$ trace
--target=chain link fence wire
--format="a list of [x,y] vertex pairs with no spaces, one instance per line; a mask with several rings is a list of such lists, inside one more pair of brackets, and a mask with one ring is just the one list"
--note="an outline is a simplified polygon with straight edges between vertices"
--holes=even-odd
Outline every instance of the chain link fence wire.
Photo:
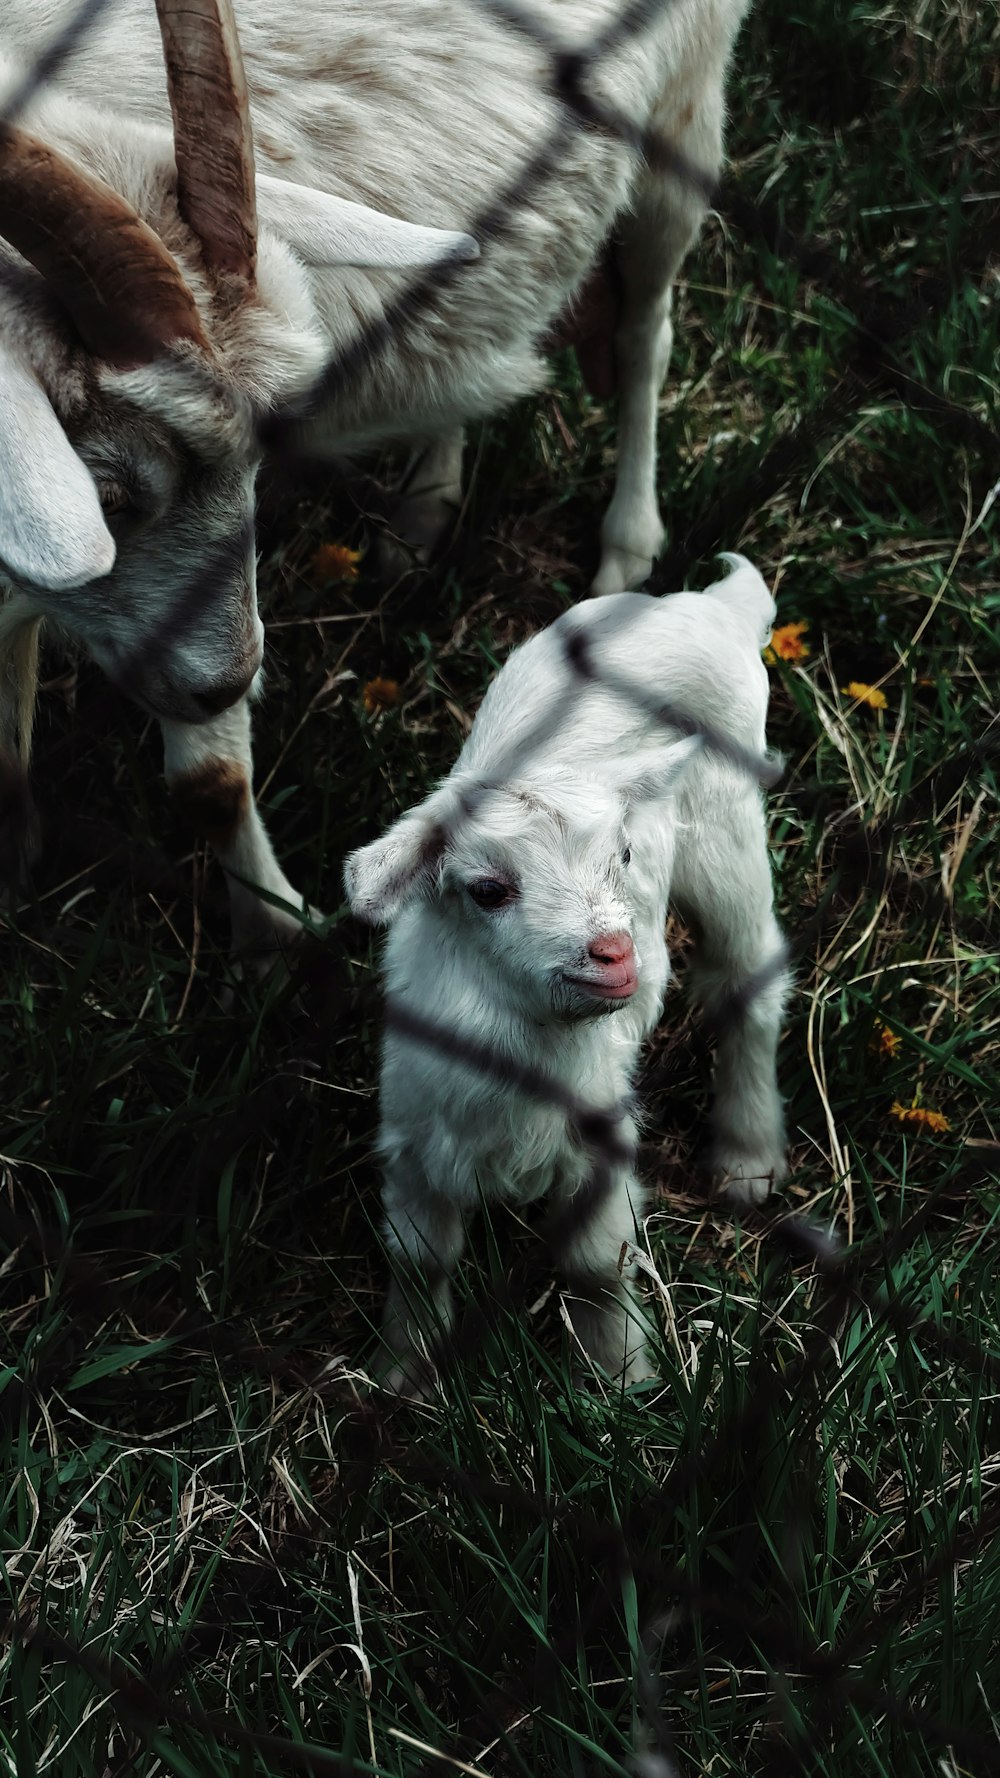
[[[1000,1744],[866,1679],[865,1662],[872,1646],[897,1632],[942,1581],[1000,1534],[1000,1498],[992,1498],[914,1571],[887,1612],[855,1626],[835,1647],[812,1642],[796,1599],[803,1558],[801,1529],[811,1513],[812,1470],[805,1461],[792,1496],[774,1611],[748,1619],[737,1576],[726,1594],[707,1592],[690,1573],[658,1560],[657,1537],[695,1482],[707,1482],[741,1453],[750,1464],[778,1434],[777,1404],[793,1392],[801,1402],[804,1446],[812,1435],[822,1406],[841,1385],[838,1339],[849,1317],[863,1315],[871,1340],[884,1337],[934,1348],[994,1389],[1000,1385],[1000,1357],[974,1341],[936,1327],[893,1281],[892,1262],[910,1252],[940,1206],[931,1190],[918,1211],[881,1237],[845,1246],[780,1200],[748,1218],[775,1262],[813,1267],[819,1292],[813,1331],[792,1368],[761,1366],[742,1410],[715,1427],[694,1451],[678,1457],[656,1501],[613,1523],[442,1461],[400,1432],[397,1412],[369,1396],[353,1413],[373,1452],[404,1474],[471,1496],[498,1512],[512,1505],[574,1539],[594,1575],[594,1591],[541,1662],[512,1660],[499,1687],[444,1758],[468,1772],[477,1748],[500,1745],[527,1701],[545,1693],[545,1662],[571,1664],[580,1642],[610,1629],[624,1579],[638,1585],[643,1609],[635,1684],[640,1727],[634,1767],[641,1778],[675,1778],[679,1772],[660,1669],[664,1639],[706,1614],[731,1627],[737,1642],[748,1637],[771,1674],[776,1738],[770,1770],[809,1773],[819,1768],[826,1723],[849,1706],[896,1722],[980,1778],[1000,1771]],[[732,178],[717,195],[713,180],[665,135],[644,130],[592,90],[591,77],[607,56],[654,27],[672,0],[631,0],[588,44],[570,41],[519,0],[468,0],[469,6],[531,41],[550,58],[550,91],[561,107],[557,123],[512,182],[462,226],[485,246],[558,172],[564,147],[577,129],[609,133],[641,160],[721,205],[734,226],[820,283],[851,321],[840,381],[793,429],[763,452],[744,446],[717,498],[684,537],[675,537],[655,570],[649,589],[662,592],[682,583],[690,564],[733,539],[748,515],[801,475],[825,439],[878,388],[943,424],[954,439],[982,454],[982,474],[995,476],[997,437],[984,420],[915,373],[904,359],[908,337],[936,300],[870,288],[826,247],[791,235],[772,204],[754,202]],[[79,1668],[103,1692],[131,1753],[115,1772],[132,1771],[137,1751],[157,1749],[161,1730],[193,1730],[243,1751],[252,1768],[342,1774],[372,1770],[368,1762],[254,1729],[181,1700],[176,1663],[146,1677],[39,1622],[27,1607],[6,1626],[49,1658]],[[621,1132],[627,1107],[584,1104],[557,1084],[428,1019],[390,1005],[386,1016],[397,1033],[501,1081],[513,1094],[551,1104],[568,1119],[593,1162],[591,1185],[579,1193],[570,1214],[586,1218],[615,1167],[634,1163],[633,1145]],[[290,410],[256,415],[257,437],[290,479],[311,468],[303,431],[311,415],[430,307],[461,267],[447,260],[416,278],[324,368],[312,390]],[[642,688],[607,672],[578,639],[566,648],[564,689],[502,763],[496,781],[525,764],[559,729],[579,691],[598,681],[641,704],[671,732],[693,733],[764,787],[779,776],[774,761],[745,755],[691,712],[651,704]],[[825,928],[829,896],[906,870],[891,858],[893,838],[911,812],[903,805],[874,833],[857,814],[845,820],[835,882],[760,979],[744,984],[741,1006],[714,1008],[716,1023],[735,1016]],[[253,541],[242,531],[212,555],[146,644],[136,667],[197,628],[208,594]],[[84,0],[8,100],[0,131],[16,122],[38,90],[62,72],[112,0]],[[206,1316],[182,1329],[188,1347],[284,1381],[296,1370],[283,1355],[233,1333]],[[3,1209],[5,1243],[53,1263],[62,1237]],[[949,789],[996,759],[996,734],[988,732],[966,756],[948,762]],[[999,208],[982,219],[972,248],[981,266],[1000,243]],[[95,1266],[84,1287],[96,1295],[115,1287]],[[924,918],[932,923],[941,911],[933,890],[925,890]],[[994,917],[986,911],[979,939],[996,936]],[[934,779],[911,796],[933,797]],[[479,805],[470,793],[465,818]]]

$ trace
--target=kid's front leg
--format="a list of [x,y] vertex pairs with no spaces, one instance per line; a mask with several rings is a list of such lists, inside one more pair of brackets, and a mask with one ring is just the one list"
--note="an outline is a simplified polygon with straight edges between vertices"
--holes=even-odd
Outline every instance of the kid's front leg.
[[574,1331],[589,1358],[609,1375],[630,1385],[656,1375],[647,1344],[645,1318],[635,1288],[623,1274],[622,1249],[635,1239],[642,1214],[644,1193],[633,1173],[619,1167],[603,1178],[597,1175],[574,1192],[561,1194],[555,1207],[552,1233],[557,1262],[568,1276],[568,1307]]
[[391,1273],[383,1321],[382,1339],[392,1361],[383,1381],[388,1389],[420,1399],[430,1392],[436,1376],[435,1353],[450,1332],[453,1322],[451,1278],[464,1248],[465,1234],[461,1211],[453,1201],[431,1190],[421,1171],[402,1162],[391,1170],[383,1192],[384,1232]]

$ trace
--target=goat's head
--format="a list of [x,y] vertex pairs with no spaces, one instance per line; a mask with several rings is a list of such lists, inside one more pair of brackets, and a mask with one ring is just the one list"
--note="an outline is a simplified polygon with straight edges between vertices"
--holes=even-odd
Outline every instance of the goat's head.
[[[230,0],[192,7],[183,0],[157,0],[174,122],[173,139],[134,127],[121,133],[118,190],[87,167],[87,143],[71,154],[10,123],[0,127],[0,575],[16,589],[23,613],[48,616],[85,645],[107,672],[156,715],[197,723],[218,712],[249,689],[261,665],[262,631],[256,608],[253,506],[260,419],[274,404],[301,398],[322,366],[324,344],[302,263],[403,267],[475,255],[468,237],[416,227],[311,189],[255,177],[246,93]],[[265,225],[257,238],[257,188]]]
[[[643,939],[658,921],[662,931],[670,858],[650,856],[648,823],[637,812],[626,774],[619,787],[561,770],[534,777],[527,775],[499,786],[453,776],[420,807],[403,816],[380,840],[353,853],[346,862],[345,881],[352,910],[375,924],[391,924],[405,909],[429,905],[477,979],[492,984],[514,1009],[541,1021],[589,1019],[627,1007],[640,985]],[[700,743],[685,739],[660,750],[657,762],[658,799]],[[633,846],[633,821],[645,840],[638,850]]]

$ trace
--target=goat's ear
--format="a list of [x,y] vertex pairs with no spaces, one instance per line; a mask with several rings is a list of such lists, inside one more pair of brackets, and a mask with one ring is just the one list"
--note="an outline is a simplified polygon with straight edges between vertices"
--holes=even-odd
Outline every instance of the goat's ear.
[[378,840],[351,853],[345,862],[344,873],[345,888],[352,911],[371,925],[389,926],[405,906],[428,889],[448,840],[448,831],[443,818],[445,799],[437,792],[421,805],[405,814]]
[[673,794],[679,787],[689,766],[705,746],[702,734],[694,734],[655,749],[648,749],[626,756],[617,763],[616,770],[619,788],[631,804],[656,800]]
[[257,199],[260,216],[308,264],[319,267],[345,266],[408,270],[451,260],[462,262],[476,259],[480,253],[476,241],[468,234],[412,224],[369,207],[312,188],[258,174]]
[[0,343],[0,561],[15,578],[55,592],[79,586],[109,573],[115,561],[115,543],[104,521],[95,483],[70,443],[36,376],[19,357]]

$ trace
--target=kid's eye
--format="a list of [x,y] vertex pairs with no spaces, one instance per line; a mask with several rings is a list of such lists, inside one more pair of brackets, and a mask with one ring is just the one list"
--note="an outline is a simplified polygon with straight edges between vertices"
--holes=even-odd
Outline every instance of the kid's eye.
[[622,864],[627,867],[631,861],[631,848],[627,845],[622,852]]
[[497,909],[513,898],[514,892],[511,886],[496,879],[483,878],[468,885],[468,893],[475,903],[481,908],[488,910]]

